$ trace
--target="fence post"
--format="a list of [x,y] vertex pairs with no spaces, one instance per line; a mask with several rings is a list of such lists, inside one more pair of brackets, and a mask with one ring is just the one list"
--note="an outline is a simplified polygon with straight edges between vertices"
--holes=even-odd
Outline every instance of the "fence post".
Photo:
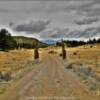
[[64,61],[66,58],[66,54],[65,45],[63,41],[62,39],[62,57]]

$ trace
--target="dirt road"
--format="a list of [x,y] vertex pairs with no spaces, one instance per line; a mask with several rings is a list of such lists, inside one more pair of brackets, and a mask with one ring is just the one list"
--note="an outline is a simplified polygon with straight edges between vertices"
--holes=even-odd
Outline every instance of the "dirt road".
[[42,60],[40,64],[34,65],[32,70],[26,73],[26,75],[17,81],[16,82],[15,84],[11,85],[5,93],[0,98],[0,100],[100,100],[100,98],[96,97],[97,96],[88,90],[86,88],[83,84],[81,84],[77,77],[71,72],[67,69],[65,69],[65,67],[62,61],[57,55],[49,54],[46,52],[42,52],[41,57],[42,55]]

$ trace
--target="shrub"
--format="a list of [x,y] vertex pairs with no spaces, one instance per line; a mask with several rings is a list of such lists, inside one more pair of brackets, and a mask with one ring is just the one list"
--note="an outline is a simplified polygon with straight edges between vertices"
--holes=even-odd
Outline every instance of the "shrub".
[[68,64],[66,68],[68,69],[72,69],[73,68],[73,64],[69,64],[69,66]]
[[74,52],[73,55],[77,55],[77,52]]
[[62,54],[62,53],[60,53],[59,55],[61,58]]
[[7,72],[4,76],[4,80],[7,81],[11,80],[11,75],[8,73]]
[[8,81],[11,80],[11,76],[10,73],[5,73],[4,75],[1,71],[0,74],[0,80]]
[[52,50],[47,53],[53,54],[56,54],[58,52],[56,52]]

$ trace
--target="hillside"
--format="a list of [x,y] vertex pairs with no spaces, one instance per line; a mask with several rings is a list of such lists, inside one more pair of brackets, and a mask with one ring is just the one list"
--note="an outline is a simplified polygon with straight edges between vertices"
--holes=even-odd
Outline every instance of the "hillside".
[[33,45],[33,48],[35,46],[42,47],[46,47],[47,45],[47,44],[40,41],[34,38],[32,38],[21,36],[14,36],[15,41],[16,39],[17,44],[26,44]]

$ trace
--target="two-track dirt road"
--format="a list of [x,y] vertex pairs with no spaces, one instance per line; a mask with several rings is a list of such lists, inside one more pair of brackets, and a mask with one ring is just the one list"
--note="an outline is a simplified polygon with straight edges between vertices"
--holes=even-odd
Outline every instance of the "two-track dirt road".
[[65,69],[65,67],[62,62],[62,61],[57,55],[49,54],[46,52],[41,52],[42,60],[40,64],[34,65],[32,70],[27,73],[26,74],[25,76],[18,80],[15,84],[8,88],[8,89],[0,98],[0,100],[100,100],[96,95],[86,89],[86,87],[82,84],[80,82],[74,74],[67,69]]

